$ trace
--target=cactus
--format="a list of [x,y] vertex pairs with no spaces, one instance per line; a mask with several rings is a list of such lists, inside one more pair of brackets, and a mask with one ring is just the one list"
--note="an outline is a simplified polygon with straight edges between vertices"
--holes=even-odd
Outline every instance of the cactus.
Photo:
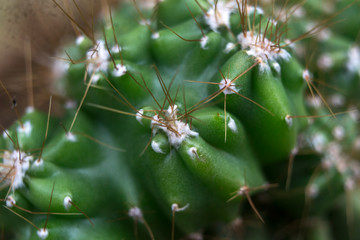
[[[287,20],[283,23],[276,22],[287,15],[285,10],[275,17],[256,5],[252,6],[245,1],[168,0],[158,2],[154,9],[140,9],[135,2],[125,4],[117,10],[109,10],[105,19],[99,23],[99,33],[90,33],[78,26],[82,32],[74,43],[65,47],[64,74],[55,84],[63,94],[63,117],[52,117],[50,100],[48,113],[43,113],[30,106],[22,117],[8,129],[3,129],[3,137],[0,141],[2,156],[1,171],[4,207],[0,219],[10,237],[22,239],[178,239],[186,236],[195,238],[196,234],[266,239],[277,235],[288,222],[304,217],[297,230],[306,239],[330,237],[330,221],[336,222],[343,216],[341,211],[332,218],[326,216],[336,208],[337,200],[352,191],[357,192],[355,183],[359,181],[357,121],[353,114],[339,114],[328,106],[318,106],[316,96],[304,97],[307,85],[326,101],[310,80],[312,76],[297,58],[292,47],[298,40],[297,36],[285,38],[286,25],[297,24]],[[246,234],[235,235],[249,218],[265,223],[257,229],[246,227]],[[286,184],[280,172],[290,172]],[[352,198],[355,211],[359,210],[357,198]],[[61,11],[68,14],[61,5],[54,1]],[[344,84],[350,92],[353,84]],[[354,215],[353,222],[358,222],[358,216]],[[309,124],[306,118],[315,120]],[[342,228],[333,235],[341,234]],[[230,225],[236,230],[228,231]]]

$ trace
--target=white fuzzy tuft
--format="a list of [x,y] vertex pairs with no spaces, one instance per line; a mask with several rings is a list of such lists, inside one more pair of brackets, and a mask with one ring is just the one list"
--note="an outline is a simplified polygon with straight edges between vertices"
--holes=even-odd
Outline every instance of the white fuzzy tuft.
[[[255,7],[253,6],[247,6],[247,10],[249,15],[253,14],[255,10]],[[256,13],[262,15],[264,15],[264,10],[258,6],[256,8]],[[240,1],[239,2],[240,4]]]
[[71,197],[67,196],[64,198],[63,204],[66,211],[67,211],[71,208],[72,204],[72,200]]
[[[63,59],[54,59],[51,67],[52,71],[53,75],[54,73],[54,78],[58,79],[59,78],[60,78],[66,74],[70,66],[70,62],[62,60]],[[66,55],[62,54],[61,53],[62,57],[61,55],[62,58],[66,58]]]
[[309,70],[307,69],[306,68],[303,72],[303,75],[302,76],[304,81],[310,81],[312,77],[312,76]]
[[292,49],[296,49],[296,43],[289,39],[285,39],[284,42],[288,47]]
[[66,135],[67,140],[71,142],[76,142],[77,140],[76,136],[72,133],[70,132],[69,131]]
[[157,153],[165,154],[163,153],[165,152],[161,149],[160,144],[155,141],[152,141],[151,144],[152,149]]
[[141,209],[137,207],[133,207],[131,208],[130,208],[128,212],[128,216],[132,218],[136,221],[142,222],[143,220],[143,215]]
[[342,140],[345,136],[345,130],[343,126],[339,125],[335,127],[332,132],[333,136],[338,140]]
[[227,44],[225,48],[224,53],[228,54],[229,53],[233,50],[234,50],[236,46],[237,45],[231,42],[230,42],[228,43]]
[[195,137],[199,135],[198,134],[197,132],[191,130],[188,124],[183,122],[179,120],[177,120],[177,105],[172,105],[174,106],[170,106],[166,112],[166,119],[159,118],[159,116],[155,115],[151,123],[151,124],[154,129],[153,135],[154,134],[159,130],[161,130],[168,136],[168,140],[171,145],[176,148],[180,147],[181,143],[189,136]]
[[140,25],[146,26],[151,24],[151,21],[147,19],[141,19],[139,22]]
[[220,90],[226,88],[224,87],[228,87],[222,92],[226,95],[229,94],[234,94],[234,93],[239,91],[241,89],[236,88],[236,87],[235,83],[231,83],[231,79],[222,79],[222,80],[219,85],[219,88]]
[[31,121],[25,121],[27,122],[23,123],[23,125],[18,127],[17,130],[18,133],[23,133],[27,136],[29,136],[30,135],[32,130],[32,126],[30,122]]
[[356,121],[356,122],[360,121],[360,113],[358,109],[354,109],[356,110],[352,110],[349,114],[352,120]]
[[113,70],[112,75],[116,77],[120,77],[124,75],[126,73],[127,69],[125,65],[117,64],[115,69]]
[[119,45],[115,45],[111,48],[111,52],[116,53],[118,53],[122,51],[122,47],[117,46]]
[[154,9],[157,5],[158,3],[166,1],[164,0],[158,0],[156,1],[139,1],[139,3],[138,3],[141,9]]
[[272,18],[268,18],[268,22],[270,26],[272,25],[273,26],[277,26],[278,25],[278,21],[277,20]]
[[257,35],[249,31],[245,35],[244,32],[240,33],[237,37],[239,43],[242,49],[246,51],[249,56],[253,56],[260,60],[260,71],[269,71],[270,69],[269,62],[275,62],[280,59],[287,61],[291,58],[290,54],[284,49],[280,47],[276,47],[276,44],[273,43],[261,34]]
[[[12,184],[12,189],[14,190],[24,186],[24,184],[23,180],[25,176],[26,172],[29,168],[30,167],[30,163],[33,159],[32,156],[27,155],[26,153],[17,151],[16,150],[12,152],[6,151],[5,151],[3,155],[3,165],[9,166],[9,168],[0,167],[0,171],[1,175],[6,176],[6,175],[11,176],[12,176],[11,179],[7,179],[5,180]],[[14,172],[9,174],[9,170],[10,171]]]
[[194,160],[195,159],[198,157],[197,148],[193,147],[192,147],[190,148],[189,148],[187,152],[188,154],[191,158],[192,159]]
[[27,114],[34,112],[34,110],[35,110],[33,106],[28,106],[25,111]]
[[44,162],[43,159],[37,159],[37,160],[33,162],[33,166],[38,167],[42,166]]
[[281,72],[281,67],[279,63],[277,62],[273,62],[272,65],[273,69],[274,68],[276,72],[280,74]]
[[141,109],[136,113],[136,119],[142,126],[143,124],[142,120],[143,118],[142,117],[144,113],[144,111],[145,110]]
[[81,35],[77,37],[76,40],[76,45],[80,45],[85,39],[86,38],[82,35]]
[[101,79],[102,75],[97,73],[96,72],[93,76],[92,74],[92,81],[91,79],[92,83],[90,83],[95,85],[100,79]]
[[230,17],[231,13],[237,11],[237,5],[236,1],[232,0],[231,0],[227,2],[222,1],[218,1],[216,5],[213,3],[205,15],[205,20],[206,22],[213,31],[217,32],[217,30],[221,27],[225,27],[229,29],[230,27]]
[[72,109],[76,109],[77,105],[76,101],[74,101],[68,100],[70,101],[66,101],[65,105],[65,109],[69,109],[68,110]]
[[176,121],[175,123],[176,129],[178,133],[175,133],[171,131],[167,131],[167,134],[169,138],[169,143],[173,146],[177,148],[178,148],[185,139],[186,137],[191,136],[195,137],[198,136],[198,133],[194,131],[191,130],[188,124],[185,123],[180,121]]
[[346,65],[347,69],[351,72],[358,73],[360,76],[360,47],[358,46],[356,46],[349,49],[347,56],[348,54],[348,60]]
[[295,11],[293,12],[293,16],[298,18],[302,18],[305,17],[306,14],[306,10],[302,7],[297,7]]
[[288,126],[291,127],[293,123],[293,120],[290,115],[286,115],[285,118],[285,120]]
[[42,228],[38,230],[37,233],[38,237],[41,239],[46,239],[48,237],[48,233],[49,234],[47,229]]
[[332,59],[330,55],[326,53],[325,53],[321,55],[320,55],[318,59],[317,60],[317,66],[322,70],[326,70],[330,69],[333,65],[334,64]]
[[311,96],[307,98],[307,103],[312,107],[313,107],[317,108],[322,106],[322,102],[320,97],[316,96],[313,97]]
[[105,43],[104,41],[98,41],[94,49],[87,52],[87,58],[88,64],[87,69],[89,73],[97,72],[98,71],[102,71],[106,72],[108,68],[109,63],[108,58],[109,60],[109,54],[106,48]]
[[315,150],[318,152],[323,152],[325,148],[326,142],[326,137],[324,135],[317,133],[316,135],[315,133],[311,140]]
[[248,191],[248,187],[246,186],[242,186],[244,187],[240,187],[238,191],[237,190],[237,194],[240,196],[243,195]]
[[209,39],[206,35],[202,37],[200,41],[200,44],[202,49],[206,49],[206,45],[208,41],[208,39]]
[[346,101],[344,96],[339,94],[335,94],[330,97],[330,99],[331,105],[335,107],[340,107],[344,106]]
[[320,31],[316,36],[316,38],[320,40],[321,41],[325,41],[329,40],[332,35],[332,32],[328,29],[324,29]]
[[345,173],[349,168],[349,161],[348,157],[344,153],[341,145],[334,141],[330,143],[326,146],[326,150],[322,159],[322,165],[324,169],[327,169],[336,168],[337,171],[341,173]]
[[13,196],[8,196],[10,197],[7,197],[6,201],[6,205],[8,208],[12,208],[16,203],[16,201]]
[[172,204],[171,208],[173,213],[174,212],[179,212],[184,211],[188,208],[190,204],[189,203],[184,206],[185,207],[180,208],[177,203],[173,203],[175,204]]
[[230,130],[234,133],[237,133],[238,130],[235,122],[234,119],[233,119],[230,117],[229,116],[228,126]]
[[152,34],[152,39],[158,39],[160,36],[161,35],[157,32],[156,32]]

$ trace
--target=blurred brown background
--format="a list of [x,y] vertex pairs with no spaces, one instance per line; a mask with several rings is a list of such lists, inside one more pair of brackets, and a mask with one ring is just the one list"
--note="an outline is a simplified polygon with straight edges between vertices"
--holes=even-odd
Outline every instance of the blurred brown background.
[[[22,111],[28,104],[26,81],[25,49],[29,49],[29,43],[31,43],[31,62],[33,71],[33,86],[35,107],[40,108],[47,109],[49,94],[49,88],[53,78],[50,70],[57,52],[58,46],[65,42],[66,40],[75,36],[75,31],[70,21],[56,5],[52,0],[0,0],[0,78],[12,96],[16,99],[19,110]],[[85,28],[92,18],[97,16],[104,7],[104,3],[116,4],[122,0],[56,0],[75,20]],[[11,108],[12,102],[6,95],[3,89],[0,86],[0,124],[7,125],[17,118]]]

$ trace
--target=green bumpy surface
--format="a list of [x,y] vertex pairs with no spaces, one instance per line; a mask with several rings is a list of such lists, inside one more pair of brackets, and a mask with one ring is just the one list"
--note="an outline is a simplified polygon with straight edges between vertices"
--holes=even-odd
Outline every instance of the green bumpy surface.
[[[63,119],[51,119],[47,130],[48,116],[35,110],[28,111],[20,121],[4,132],[0,148],[4,150],[3,164],[11,167],[8,175],[2,167],[3,184],[11,186],[9,192],[4,192],[6,206],[34,223],[37,227],[27,225],[5,207],[0,220],[16,239],[170,239],[172,234],[177,238],[208,228],[220,222],[228,224],[247,211],[247,204],[240,204],[241,200],[251,201],[250,196],[259,190],[268,188],[277,178],[276,166],[283,166],[297,145],[298,133],[307,126],[307,120],[290,117],[307,115],[304,97],[304,69],[292,54],[291,49],[279,47],[284,44],[274,25],[269,23],[262,10],[249,8],[249,16],[241,21],[239,4],[235,1],[218,2],[217,11],[211,1],[168,0],[161,1],[153,12],[147,10],[140,15],[132,4],[126,4],[112,13],[113,28],[110,20],[103,21],[104,31],[93,38],[79,37],[77,43],[66,48],[72,60],[60,84],[66,91],[66,97],[81,105],[80,110],[69,101]],[[320,213],[327,199],[338,196],[346,177],[355,173],[340,174],[334,170],[331,176],[317,175],[311,183],[321,197],[313,203]],[[275,191],[272,196],[276,205],[296,216],[301,216],[306,192],[292,192],[285,197]],[[320,157],[316,155],[303,160],[304,166],[294,170],[294,187],[304,187]],[[307,139],[313,138],[312,131],[326,135],[334,126],[324,129],[320,120],[303,132]],[[319,231],[311,228],[307,233],[307,239],[328,234],[325,224],[319,219]],[[341,118],[341,124],[348,127],[345,131],[355,133],[347,140],[354,141],[356,128],[351,119]],[[249,231],[249,239],[256,236],[264,240],[264,229],[258,232]],[[258,36],[260,27],[267,25],[267,37]],[[329,197],[326,190],[330,183],[335,189]],[[322,143],[328,147],[331,141],[325,137]],[[326,114],[326,110],[322,109],[314,115]],[[211,15],[215,11],[222,13],[216,17]]]

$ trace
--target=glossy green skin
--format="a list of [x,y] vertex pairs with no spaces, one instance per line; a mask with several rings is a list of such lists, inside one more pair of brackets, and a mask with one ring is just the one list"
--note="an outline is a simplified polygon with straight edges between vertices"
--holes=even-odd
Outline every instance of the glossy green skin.
[[[219,90],[219,86],[199,82],[218,83],[223,79],[217,68],[232,80],[254,64],[254,59],[238,46],[229,53],[223,52],[227,43],[234,40],[226,30],[212,31],[203,20],[203,13],[194,1],[178,1],[173,0],[160,3],[156,20],[151,25],[159,34],[159,38],[152,38],[152,33],[146,26],[137,24],[139,20],[134,9],[126,6],[114,14],[115,33],[122,48],[123,62],[118,54],[112,53],[116,64],[124,64],[127,68],[127,74],[117,78],[111,73],[115,67],[109,58],[109,68],[90,89],[71,132],[77,137],[75,143],[68,140],[66,132],[57,126],[51,128],[42,153],[43,164],[41,168],[32,165],[28,172],[24,187],[16,190],[16,194],[25,198],[33,211],[47,211],[52,190],[54,185],[50,211],[66,213],[63,203],[64,197],[70,196],[75,204],[92,219],[98,227],[91,229],[84,216],[76,217],[51,217],[49,221],[49,239],[62,239],[78,232],[80,238],[94,232],[93,240],[101,236],[111,239],[117,236],[131,239],[134,231],[125,224],[117,223],[120,229],[107,225],[103,222],[119,217],[113,212],[120,211],[126,212],[133,206],[141,208],[147,221],[158,239],[170,239],[172,215],[171,207],[175,202],[180,207],[189,206],[183,211],[175,213],[175,232],[180,236],[206,228],[216,222],[229,223],[238,216],[240,200],[247,200],[244,196],[237,195],[241,187],[259,188],[268,182],[262,170],[273,163],[284,163],[295,146],[298,133],[307,124],[302,120],[295,120],[289,125],[284,118],[288,115],[306,115],[303,94],[305,84],[302,78],[303,67],[294,59],[278,61],[282,70],[278,72],[273,68],[264,72],[256,65],[234,83],[240,86],[239,93],[261,105],[269,111],[235,94],[226,95],[226,119],[224,109],[224,93],[220,93],[213,101],[191,113],[191,129],[200,135],[187,137],[179,146],[171,146],[165,132],[160,130],[153,135],[149,119],[142,119],[141,124],[132,116],[123,115],[94,107],[94,104],[136,114],[136,110],[149,109],[160,111],[176,104],[179,109],[178,116],[192,110],[194,105]],[[86,87],[84,81],[85,63],[71,64],[64,80],[68,96],[79,102],[82,98]],[[31,152],[30,148],[42,147],[46,114],[39,120],[34,120],[38,135],[33,142],[19,137],[21,150]],[[191,42],[182,40],[166,27],[162,26],[163,22],[184,38],[198,40],[202,37],[202,33],[185,6],[185,2],[202,26],[208,39],[205,50],[198,41]],[[69,47],[68,53],[75,59],[82,59],[93,45],[87,38],[81,45]],[[115,43],[111,27],[104,30],[110,49]],[[76,112],[68,109],[63,121],[68,128]],[[36,229],[27,229],[23,234],[24,239],[36,239]],[[140,220],[139,234],[147,237],[148,233]],[[43,216],[30,218],[41,226],[44,221]],[[154,65],[158,70],[167,89],[160,84]],[[155,140],[163,153],[159,153],[151,145]],[[196,158],[188,153],[191,148],[196,148]],[[124,152],[112,149],[104,144],[124,149]],[[229,121],[235,122],[236,130],[230,128]],[[154,112],[146,112],[145,116],[154,118]],[[74,206],[68,212],[79,212]],[[205,1],[199,1],[204,7],[208,7]],[[144,154],[139,154],[150,143]],[[174,8],[178,9],[175,14],[170,14]],[[83,135],[94,137],[97,142]],[[183,80],[199,81],[189,83]],[[85,80],[90,80],[91,72]],[[78,226],[78,230],[74,229],[73,224]],[[239,32],[238,26],[233,32]],[[145,214],[146,210],[153,214]],[[29,141],[29,147],[24,143]],[[231,202],[226,202],[236,196]]]
[[[290,59],[290,63],[283,63],[286,70],[282,70],[281,74],[262,73],[257,69],[242,76],[239,80],[240,89],[239,93],[249,98],[269,110],[271,113],[267,112],[249,101],[234,94],[227,96],[227,102],[228,110],[240,119],[243,123],[257,153],[263,163],[269,163],[281,160],[289,155],[289,151],[294,147],[296,138],[296,132],[305,124],[300,121],[294,121],[294,125],[290,126],[285,121],[286,115],[305,115],[306,112],[302,103],[303,99],[302,93],[304,88],[304,82],[299,71],[301,69],[296,61]],[[231,79],[242,73],[254,63],[244,52],[240,51],[227,61],[222,68],[222,72],[228,74]],[[213,82],[221,80],[220,76],[215,76]],[[284,79],[283,76],[288,78]]]
[[[115,223],[111,223],[105,224],[106,219],[93,219],[94,227],[88,221],[83,219],[79,219],[55,217],[55,218],[50,219],[48,226],[50,230],[48,239],[53,239],[51,240],[60,239],[83,239],[81,240],[90,239],[108,239],[118,239],[120,236],[124,238],[129,239],[133,237],[131,233],[123,226]],[[39,238],[35,232],[29,227],[25,229],[21,234],[23,238],[37,240]],[[36,219],[36,223],[40,226],[44,225],[46,220],[45,221],[44,217]]]
[[[273,116],[254,104],[235,95],[227,96],[227,118],[231,117],[237,123],[239,133],[233,135],[227,128],[227,139],[225,143],[224,112],[221,102],[220,108],[208,108],[196,111],[192,114],[194,118],[192,125],[194,131],[199,132],[199,137],[188,137],[179,148],[175,148],[166,142],[167,137],[159,132],[152,140],[164,144],[160,147],[166,154],[158,154],[150,146],[142,157],[137,156],[146,146],[151,136],[149,121],[143,118],[143,127],[133,118],[124,116],[118,117],[119,122],[113,122],[101,110],[83,106],[107,124],[106,125],[119,135],[135,168],[140,174],[155,198],[160,202],[167,216],[171,217],[171,205],[176,202],[180,207],[189,204],[189,215],[186,211],[179,213],[178,227],[188,232],[204,226],[212,219],[211,214],[202,214],[214,205],[223,210],[220,219],[231,219],[232,215],[222,208],[217,200],[207,206],[202,199],[219,198],[226,201],[245,184],[249,187],[261,186],[265,183],[258,161],[265,164],[286,159],[295,145],[296,133],[301,127],[301,121],[294,121],[293,126],[288,126],[285,120],[285,115],[305,115],[302,96],[304,85],[301,66],[295,61],[279,63],[287,67],[280,73],[275,71],[262,72],[256,67],[237,81],[241,86],[240,93],[257,102],[273,112]],[[128,69],[128,74],[115,78],[111,73],[113,67],[111,62],[109,73],[104,73],[116,89],[107,91],[116,95],[118,90],[137,110],[151,105],[150,109],[161,110],[150,94],[156,98],[158,103],[162,103],[166,97],[153,68],[149,70],[153,64],[159,69],[159,73],[167,86],[174,77],[169,94],[173,99],[178,91],[176,102],[181,112],[220,89],[216,86],[213,88],[202,83],[182,83],[185,80],[221,82],[221,78],[217,66],[232,79],[254,64],[254,60],[238,48],[227,54],[222,51],[230,39],[226,31],[212,32],[201,22],[207,32],[208,42],[204,50],[198,42],[188,42],[181,39],[168,29],[158,24],[159,38],[150,38],[151,32],[144,27],[135,27],[129,32],[116,24],[118,17],[115,13],[114,18],[115,27],[119,41],[123,49],[123,63]],[[170,26],[178,34],[187,39],[200,39],[203,35],[190,14],[186,16],[172,16],[170,21],[165,13],[179,2],[168,1],[159,6],[158,18],[160,22]],[[86,101],[108,107],[115,105],[115,109],[133,112],[133,110],[123,104],[115,104],[111,97],[98,95],[95,89],[91,89]],[[195,146],[199,152],[199,159],[195,160],[188,156],[188,150]],[[108,45],[113,46],[115,42],[111,28],[106,30]],[[201,20],[202,13],[191,0],[190,9],[197,8],[191,12]],[[71,90],[75,80],[70,74],[70,92],[77,98],[83,96]],[[97,84],[104,87],[111,88],[105,78],[101,78]],[[135,36],[139,36],[146,32],[140,43],[135,42]],[[113,54],[116,64],[121,63],[118,54]],[[195,221],[191,214],[195,209],[199,212]],[[150,90],[151,94],[138,84],[144,86],[143,79]],[[145,43],[146,47],[140,51],[136,46]],[[170,105],[169,100],[166,100],[165,109]],[[133,24],[134,19],[129,18],[129,25]],[[199,185],[190,183],[200,181]],[[282,75],[291,77],[284,79]],[[183,85],[184,91],[179,90]],[[154,57],[148,60],[149,55]],[[175,174],[173,169],[178,169]],[[183,101],[185,97],[186,107]]]
[[[34,160],[26,174],[27,176],[24,180],[25,186],[17,189],[12,194],[15,198],[18,205],[31,211],[40,212],[48,211],[50,201],[52,197],[50,211],[60,213],[79,213],[75,206],[71,206],[66,210],[64,206],[64,198],[70,196],[73,203],[90,217],[106,216],[106,220],[116,210],[128,210],[127,204],[136,205],[140,204],[138,197],[139,193],[139,187],[124,159],[123,153],[105,148],[81,134],[85,133],[89,136],[96,136],[97,141],[102,141],[115,146],[117,142],[103,126],[95,125],[81,112],[73,129],[77,141],[69,141],[64,131],[59,129],[53,137],[49,133],[42,155],[43,164],[38,166],[34,163],[39,156],[38,150],[33,150],[41,148],[44,136],[36,138],[39,132],[44,133],[42,124],[47,121],[47,116],[34,112],[24,116],[23,121],[30,121],[32,128],[30,135],[17,134],[17,142],[21,146],[20,150],[28,154],[33,153]],[[8,139],[6,139],[8,145],[13,143]],[[28,139],[42,139],[36,142]],[[61,239],[60,235],[52,239]],[[20,127],[18,123],[13,128]],[[31,215],[26,217],[32,219]],[[75,112],[71,111],[71,116]],[[121,181],[116,181],[120,177]],[[23,211],[18,212],[23,215]],[[22,198],[26,199],[25,203]]]

